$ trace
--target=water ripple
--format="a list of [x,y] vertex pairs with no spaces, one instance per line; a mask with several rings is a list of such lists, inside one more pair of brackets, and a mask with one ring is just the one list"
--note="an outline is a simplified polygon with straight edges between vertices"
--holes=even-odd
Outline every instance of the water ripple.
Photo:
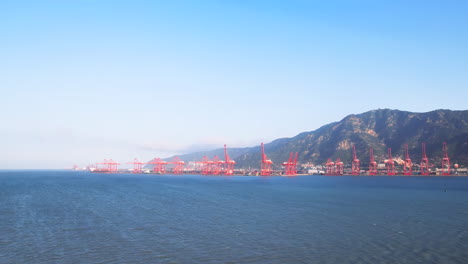
[[105,175],[69,172],[42,172],[0,172],[0,263],[211,263],[458,263],[468,263],[468,223],[468,178],[402,178],[342,177],[310,177],[280,178],[230,177],[123,175]]

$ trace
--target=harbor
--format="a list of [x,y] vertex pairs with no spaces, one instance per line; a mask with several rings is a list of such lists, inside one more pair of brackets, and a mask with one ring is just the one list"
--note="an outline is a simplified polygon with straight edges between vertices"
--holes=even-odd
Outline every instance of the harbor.
[[87,167],[86,170],[96,173],[124,173],[147,174],[170,174],[177,175],[182,174],[205,175],[219,175],[230,176],[234,175],[245,176],[294,176],[317,175],[338,176],[342,175],[367,176],[459,176],[468,175],[467,168],[460,168],[458,164],[451,165],[445,141],[442,145],[443,155],[439,168],[434,164],[430,164],[426,152],[426,143],[421,143],[422,157],[420,163],[413,163],[410,157],[407,144],[405,144],[405,154],[404,159],[394,159],[392,155],[392,151],[389,147],[387,157],[381,164],[376,162],[373,149],[369,150],[370,156],[367,168],[361,166],[361,162],[357,155],[355,146],[352,147],[352,160],[351,164],[344,164],[339,157],[335,162],[330,159],[323,165],[298,164],[298,153],[291,152],[288,160],[277,166],[278,169],[273,169],[273,161],[267,157],[263,142],[260,146],[261,153],[260,168],[235,169],[236,162],[229,157],[227,146],[224,144],[224,160],[215,155],[211,161],[206,155],[199,161],[190,161],[186,163],[177,156],[168,162],[158,157],[148,162],[142,162],[135,158],[132,162],[126,162],[134,167],[127,169],[118,169],[120,163],[110,159]]

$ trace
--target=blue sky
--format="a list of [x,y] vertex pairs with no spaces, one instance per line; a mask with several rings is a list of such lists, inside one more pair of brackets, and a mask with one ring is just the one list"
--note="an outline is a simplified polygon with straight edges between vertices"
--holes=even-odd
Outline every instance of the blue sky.
[[124,163],[136,157],[142,160],[199,150],[221,147],[225,143],[232,147],[250,146],[312,130],[352,113],[359,113],[378,108],[388,108],[422,112],[438,109],[466,110],[468,94],[468,3],[464,1],[211,1],[5,1],[0,1],[0,130],[0,169],[21,168],[65,168],[76,164],[83,166],[109,157]]

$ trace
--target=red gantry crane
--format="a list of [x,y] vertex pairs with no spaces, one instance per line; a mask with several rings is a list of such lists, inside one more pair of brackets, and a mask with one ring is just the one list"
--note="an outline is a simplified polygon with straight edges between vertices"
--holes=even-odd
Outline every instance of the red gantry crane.
[[225,157],[224,166],[224,175],[233,175],[234,173],[234,167],[236,163],[235,161],[230,159],[229,154],[228,156],[227,147],[225,143],[224,146],[224,153]]
[[263,176],[267,176],[271,175],[272,171],[271,167],[273,162],[271,160],[267,159],[267,154],[266,156],[264,149],[264,145],[262,141],[261,146],[261,153],[262,157],[261,164],[261,169],[260,174]]
[[219,158],[217,155],[215,155],[212,162],[211,170],[211,174],[216,175],[220,174],[222,170],[222,164],[225,163],[221,160]]
[[289,159],[285,162],[283,162],[283,166],[285,169],[285,175],[289,175],[290,173],[290,167],[293,161],[293,152],[290,152],[290,154]]
[[295,153],[291,152],[290,151],[290,155],[288,161],[284,162],[283,165],[285,168],[285,175],[292,176],[297,175],[297,166],[298,152]]
[[293,162],[291,166],[291,175],[293,175],[293,176],[297,175],[297,166],[298,156],[298,152],[296,152],[294,157]]
[[[103,159],[105,160],[102,162],[100,162],[96,163],[96,171],[99,172],[105,172],[109,171],[109,167],[107,159]],[[100,167],[100,165],[104,165],[104,167]]]
[[334,175],[335,173],[335,167],[334,163],[330,157],[328,160],[327,158],[327,161],[325,165],[326,167],[325,175]]
[[185,163],[184,161],[180,160],[180,158],[176,156],[176,157],[173,158],[171,162],[167,162],[170,164],[174,164],[173,171],[174,174],[182,174],[183,172],[184,167]]
[[374,156],[373,150],[371,147],[369,151],[370,159],[369,166],[369,170],[368,174],[371,175],[376,175],[377,173],[377,163]]
[[388,148],[388,160],[386,161],[387,169],[387,175],[395,175],[394,165],[394,161],[392,157],[391,148]]
[[404,165],[403,163],[404,169],[403,174],[406,175],[412,175],[412,167],[413,165],[409,155],[408,146],[408,144],[406,144],[404,145],[405,149],[405,156]]
[[428,159],[426,153],[426,143],[422,143],[422,156],[420,166],[420,174],[423,175],[429,175],[429,164]]
[[353,152],[352,169],[352,175],[359,175],[360,173],[360,162],[358,158],[357,158],[355,145],[353,145]]
[[136,157],[133,161],[134,162],[129,162],[126,164],[133,164],[133,170],[132,172],[136,174],[142,173],[142,166],[147,163],[143,162],[140,162]]
[[201,174],[205,174],[203,175],[209,174],[210,169],[209,166],[209,160],[207,156],[203,156],[201,161],[196,162],[201,165]]
[[147,163],[149,164],[153,164],[153,171],[154,173],[163,174],[166,172],[166,164],[167,166],[168,162],[164,161],[159,158],[157,158]]
[[118,165],[120,165],[120,163],[116,162],[111,159],[107,160],[108,159],[104,159],[104,162],[100,163],[96,163],[99,164],[105,165],[105,168],[98,168],[97,171],[104,172],[113,173],[118,171]]
[[210,160],[207,157],[206,162],[206,173],[204,174],[212,174],[214,161]]
[[442,166],[442,175],[447,175],[445,176],[451,175],[450,160],[448,154],[447,145],[445,141],[443,144],[443,149]]
[[111,171],[111,172],[115,172],[114,173],[118,172],[118,165],[120,165],[120,163],[116,162],[111,159],[109,160]]
[[341,160],[340,158],[337,158],[335,162],[335,174],[339,175],[343,175],[344,173],[344,164]]

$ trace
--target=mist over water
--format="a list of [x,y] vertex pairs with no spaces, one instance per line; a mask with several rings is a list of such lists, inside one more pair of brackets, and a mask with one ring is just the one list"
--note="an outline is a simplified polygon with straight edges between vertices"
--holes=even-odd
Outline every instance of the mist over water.
[[95,174],[85,172],[56,171],[0,171],[0,263],[468,263],[468,177],[367,177],[363,176],[253,177],[238,176],[232,177],[169,175]]

